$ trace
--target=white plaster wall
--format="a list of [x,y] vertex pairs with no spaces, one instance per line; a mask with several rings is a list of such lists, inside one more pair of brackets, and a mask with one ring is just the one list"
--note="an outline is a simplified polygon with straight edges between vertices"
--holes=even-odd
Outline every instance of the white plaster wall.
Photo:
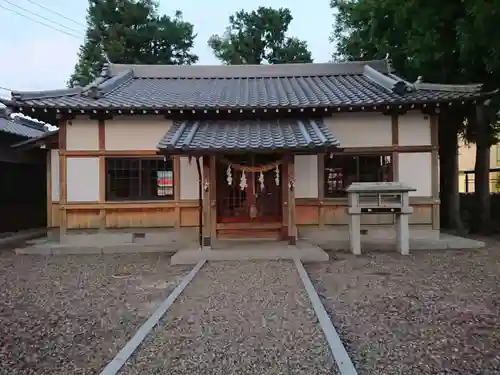
[[67,150],[98,150],[99,146],[98,125],[98,120],[82,119],[75,119],[67,122],[66,131],[66,146]]
[[198,173],[195,159],[193,158],[190,166],[188,157],[180,157],[180,199],[198,199]]
[[294,159],[295,183],[295,198],[318,198],[318,155],[296,155]]
[[418,190],[409,193],[414,196],[428,197],[432,196],[432,184],[431,180],[432,176],[431,159],[431,152],[423,152],[421,153],[399,153],[399,181]]
[[431,145],[431,127],[430,116],[424,114],[418,111],[412,111],[398,117],[398,131],[399,145],[406,146],[427,145]]
[[334,114],[330,117],[324,118],[324,122],[332,133],[340,141],[340,147],[363,147],[392,146],[392,124],[391,117],[377,113],[343,113],[341,114]]
[[105,146],[106,150],[155,150],[159,142],[170,128],[172,124],[172,120],[165,119],[161,116],[121,116],[105,121]]
[[59,201],[60,193],[59,179],[60,179],[59,169],[60,165],[59,160],[59,150],[51,150],[50,152],[51,178],[51,198],[53,202]]
[[84,202],[99,201],[99,159],[95,157],[70,157],[66,159],[67,165],[67,202]]

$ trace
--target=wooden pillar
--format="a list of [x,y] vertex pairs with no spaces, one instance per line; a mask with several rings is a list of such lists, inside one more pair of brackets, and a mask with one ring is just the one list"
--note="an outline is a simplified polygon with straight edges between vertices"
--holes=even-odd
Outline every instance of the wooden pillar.
[[181,216],[180,197],[180,193],[181,185],[180,187],[181,172],[182,174],[180,163],[180,156],[177,155],[172,157],[173,167],[174,189],[174,198],[175,206],[174,210],[175,214],[175,223],[174,225],[175,229],[179,230],[181,226]]
[[99,159],[99,202],[102,207],[99,211],[99,230],[103,231],[106,227],[106,210],[103,206],[106,200],[106,177],[105,156],[102,154],[105,150],[105,119],[98,119],[98,133]]
[[288,241],[288,232],[289,222],[288,224],[289,212],[288,204],[289,200],[288,183],[288,158],[286,155],[282,160],[280,172],[281,174],[281,180],[282,212],[282,226],[281,239],[284,241]]
[[59,150],[59,200],[60,214],[59,227],[60,239],[66,235],[67,231],[67,213],[66,209],[67,197],[67,177],[66,157],[65,153],[66,149],[66,128],[67,124],[66,120],[60,120],[58,124],[59,126],[58,138]]
[[[396,114],[392,114],[391,119],[392,144],[393,148],[397,148],[399,144],[399,136],[398,115]],[[393,151],[391,157],[392,166],[393,170],[392,171],[393,181],[399,181],[399,155],[398,151]]]
[[288,179],[286,182],[286,187],[288,191],[288,241],[289,245],[295,245],[297,238],[297,232],[295,215],[296,213],[295,206],[295,187],[294,164],[294,157],[292,154],[288,159],[287,168],[288,166]]
[[216,192],[217,192],[216,173],[216,160],[214,155],[209,157],[210,170],[209,181],[210,211],[210,229],[211,245],[216,240],[217,234],[217,206],[216,201],[217,197]]
[[325,208],[324,204],[325,196],[325,160],[326,154],[317,154],[318,161],[317,159],[318,171],[318,200],[319,204],[318,219],[318,228],[324,228],[325,220]]
[[46,155],[46,185],[47,193],[46,191],[47,199],[47,228],[51,228],[53,226],[52,223],[52,174],[51,149],[49,149]]
[[212,229],[211,220],[211,198],[210,200],[211,184],[209,183],[211,174],[210,161],[210,156],[203,156],[203,173],[202,171],[203,200],[201,209],[203,210],[203,246],[211,247],[211,227]]
[[439,173],[439,154],[438,131],[438,115],[432,115],[430,120],[431,132],[431,143],[432,147],[431,156],[431,185],[433,202],[432,205],[432,229],[436,230],[440,230],[440,203],[439,180],[440,180]]

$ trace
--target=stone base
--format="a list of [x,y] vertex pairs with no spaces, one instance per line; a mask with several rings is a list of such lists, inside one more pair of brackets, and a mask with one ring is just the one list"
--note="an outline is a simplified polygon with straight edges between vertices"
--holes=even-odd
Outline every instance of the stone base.
[[329,260],[328,254],[319,247],[304,241],[298,241],[295,246],[286,245],[286,243],[274,241],[257,241],[253,242],[233,241],[224,241],[217,244],[211,248],[205,248],[193,247],[182,249],[172,256],[171,261],[171,265],[188,264],[196,264],[199,260],[218,261],[260,260],[287,260],[300,259],[303,263],[314,262],[325,262]]

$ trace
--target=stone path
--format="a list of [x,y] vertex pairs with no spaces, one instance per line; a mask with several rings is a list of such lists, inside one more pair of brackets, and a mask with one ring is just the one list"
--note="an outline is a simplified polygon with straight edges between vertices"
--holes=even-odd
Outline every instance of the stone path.
[[291,261],[240,262],[208,263],[198,273],[182,294],[121,370],[120,374],[200,374],[204,373],[215,374],[339,374],[322,331],[303,286],[296,268]]

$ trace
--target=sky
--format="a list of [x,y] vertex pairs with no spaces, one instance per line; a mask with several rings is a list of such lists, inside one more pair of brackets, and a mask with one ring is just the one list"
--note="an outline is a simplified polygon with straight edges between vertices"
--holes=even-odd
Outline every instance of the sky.
[[[87,0],[0,0],[0,96],[10,97],[10,90],[39,90],[64,88],[77,60],[77,52],[84,38]],[[292,0],[268,0],[264,2],[253,0],[186,0],[174,3],[169,1],[160,0],[160,12],[171,16],[178,10],[182,11],[184,19],[194,24],[197,35],[193,52],[198,55],[200,64],[219,64],[206,42],[212,34],[223,34],[230,15],[241,9],[249,11],[261,6],[266,6],[275,8],[286,7],[290,9],[294,19],[289,28],[288,36],[294,36],[307,41],[315,62],[326,62],[330,60],[334,48],[329,40],[332,30],[333,19],[328,0],[310,0],[306,1]],[[49,25],[50,27],[42,25],[36,21]]]

